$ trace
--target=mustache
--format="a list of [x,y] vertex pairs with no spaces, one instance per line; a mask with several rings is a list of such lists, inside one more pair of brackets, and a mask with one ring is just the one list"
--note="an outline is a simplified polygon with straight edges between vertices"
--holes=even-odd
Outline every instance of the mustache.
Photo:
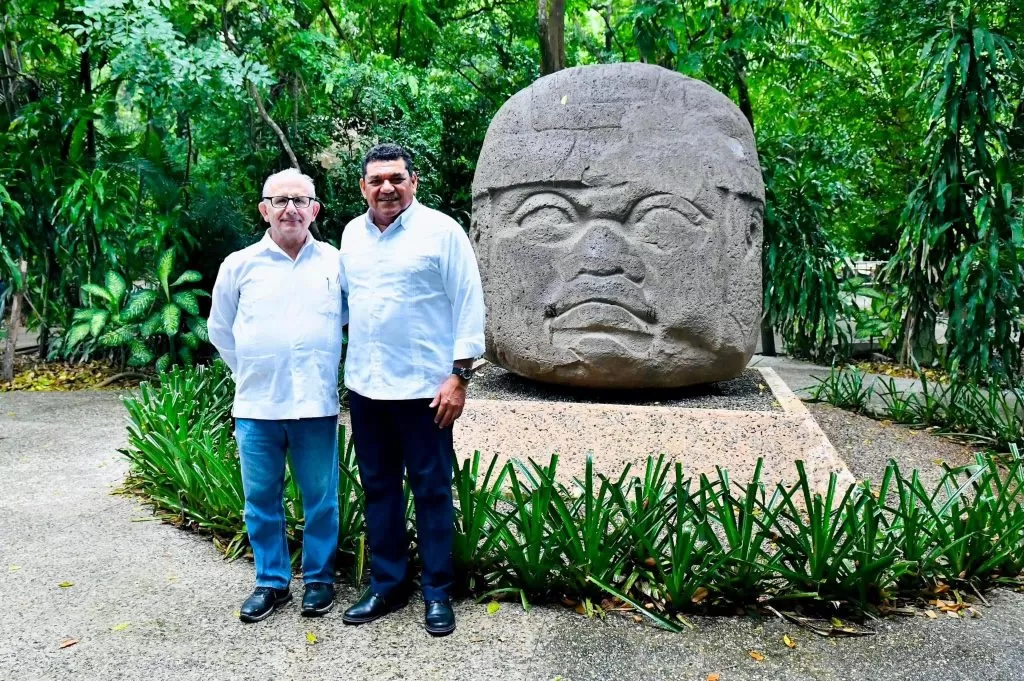
[[641,288],[623,278],[618,278],[608,281],[592,281],[585,285],[581,283],[570,284],[567,290],[556,301],[545,306],[544,317],[556,318],[581,305],[592,302],[608,304],[623,308],[644,322],[653,323],[657,318],[656,310],[648,303]]

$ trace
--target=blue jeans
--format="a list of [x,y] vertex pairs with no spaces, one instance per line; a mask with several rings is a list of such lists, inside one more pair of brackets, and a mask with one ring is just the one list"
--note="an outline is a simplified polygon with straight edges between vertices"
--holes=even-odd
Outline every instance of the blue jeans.
[[283,501],[286,451],[289,455],[292,473],[301,495],[305,522],[302,558],[303,579],[307,583],[335,583],[334,565],[339,533],[338,489],[339,466],[337,441],[338,421],[336,416],[283,420],[236,419],[235,434],[238,443],[245,500],[244,518],[253,550],[256,570],[256,585],[284,589],[289,585],[292,574],[286,537]]
[[430,399],[412,400],[373,400],[350,390],[349,395],[353,437],[361,481],[365,495],[365,512],[371,556],[371,590],[382,595],[390,595],[409,578],[403,471],[407,473],[415,505],[417,542],[423,570],[421,586],[426,601],[447,599],[453,582],[452,548],[454,529],[454,512],[452,486],[453,466],[453,432],[451,427],[441,430],[433,421],[436,410],[429,407]]

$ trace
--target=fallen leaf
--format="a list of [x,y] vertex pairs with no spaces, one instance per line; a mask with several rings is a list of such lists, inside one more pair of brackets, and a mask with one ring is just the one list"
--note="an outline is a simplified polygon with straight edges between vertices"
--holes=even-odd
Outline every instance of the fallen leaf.
[[59,588],[69,588],[73,586],[73,582],[67,581],[65,581],[58,584]]
[[233,616],[237,618],[240,617],[240,611],[237,610],[233,612]]
[[749,651],[749,656],[756,661],[760,662],[764,661],[765,657],[763,654],[757,651]]
[[831,623],[833,627],[838,628],[843,628],[844,626],[843,622],[837,618],[836,617],[832,617],[831,619]]
[[308,645],[315,645],[318,640],[316,636],[313,632],[306,632],[306,638]]
[[653,557],[649,557],[644,560],[644,565],[647,567],[652,568],[656,567],[657,563]]
[[470,638],[470,642],[475,643],[483,642],[486,639],[479,637],[473,637],[475,638]]
[[131,624],[126,622],[117,624],[112,627],[112,631],[116,632],[126,630]]
[[931,619],[937,619],[938,615],[932,610],[928,610],[924,612],[926,616]]
[[497,613],[501,608],[500,604],[496,601],[491,601],[487,607],[487,611],[488,615],[493,615]]
[[22,568],[21,567],[17,565],[10,565],[9,568],[9,572],[14,572],[18,571]]
[[65,639],[60,643],[59,648],[62,649],[70,647],[75,645],[80,641],[77,639]]
[[638,623],[642,623],[644,618],[642,616],[638,615],[634,615],[633,618],[632,618],[634,622]]
[[792,649],[797,647],[796,643],[788,634],[783,636],[783,641],[786,646]]
[[703,587],[699,587],[694,593],[691,600],[694,604],[699,603],[706,598],[709,594],[708,588]]
[[564,107],[567,104],[568,100],[568,95],[564,95],[561,99],[561,103]]
[[712,673],[707,676],[707,681],[720,681],[720,675],[717,673]]

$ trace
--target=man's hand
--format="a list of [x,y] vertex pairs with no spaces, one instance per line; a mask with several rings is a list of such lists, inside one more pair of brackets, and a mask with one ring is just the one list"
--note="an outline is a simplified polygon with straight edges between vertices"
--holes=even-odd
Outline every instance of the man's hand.
[[438,408],[434,421],[442,429],[450,427],[462,414],[465,403],[467,388],[467,383],[457,376],[451,374],[441,387],[438,393],[430,404],[430,408]]

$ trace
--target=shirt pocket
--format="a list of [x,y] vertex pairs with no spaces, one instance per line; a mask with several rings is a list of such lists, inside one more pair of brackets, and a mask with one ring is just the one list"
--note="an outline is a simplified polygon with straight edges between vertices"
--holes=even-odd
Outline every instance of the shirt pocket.
[[275,382],[279,377],[276,355],[258,355],[256,356],[239,356],[238,361],[238,370],[236,378],[236,397],[248,401],[267,401],[273,397],[275,390]]
[[400,283],[398,290],[405,295],[412,296],[430,295],[440,290],[441,284],[437,259],[430,255],[417,255],[405,255],[395,259],[393,266],[395,270],[395,280]]

